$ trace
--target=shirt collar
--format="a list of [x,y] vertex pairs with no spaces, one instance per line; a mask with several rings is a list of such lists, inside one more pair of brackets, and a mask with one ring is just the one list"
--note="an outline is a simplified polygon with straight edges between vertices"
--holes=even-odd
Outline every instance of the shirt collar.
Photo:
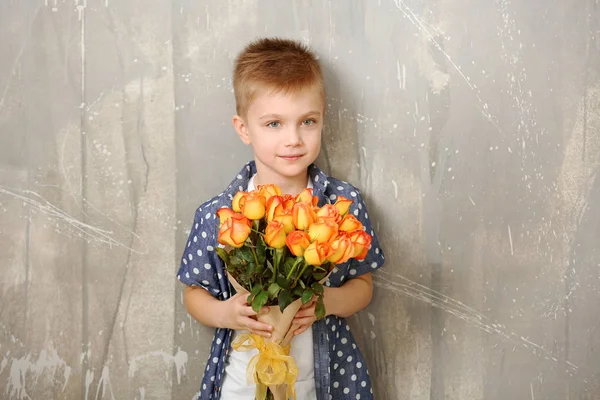
[[[255,161],[251,160],[240,171],[235,178],[230,184],[226,190],[225,193],[231,200],[238,191],[244,190],[245,191],[251,178],[257,171]],[[326,195],[325,195],[328,184],[329,186],[328,176],[319,168],[313,163],[308,167],[308,171],[313,187],[313,195],[318,196],[320,200],[320,204],[324,203],[327,199]]]

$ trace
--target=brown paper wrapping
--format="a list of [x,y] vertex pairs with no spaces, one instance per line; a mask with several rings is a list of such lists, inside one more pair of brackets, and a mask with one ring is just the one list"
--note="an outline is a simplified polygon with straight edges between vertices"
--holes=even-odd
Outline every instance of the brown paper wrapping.
[[[297,299],[285,308],[282,314],[279,306],[268,306],[269,311],[265,314],[261,314],[257,315],[257,320],[261,322],[266,323],[274,327],[270,338],[264,338],[268,342],[275,342],[283,346],[289,345],[294,336],[294,332],[301,325],[293,324],[292,326],[292,321],[302,305],[301,299]],[[278,385],[276,386],[269,386],[275,400],[285,400],[287,385]],[[227,272],[228,277],[230,282],[235,289],[237,293],[243,293],[250,294],[247,290],[239,284],[231,274]],[[322,284],[329,278],[329,274],[319,282]]]

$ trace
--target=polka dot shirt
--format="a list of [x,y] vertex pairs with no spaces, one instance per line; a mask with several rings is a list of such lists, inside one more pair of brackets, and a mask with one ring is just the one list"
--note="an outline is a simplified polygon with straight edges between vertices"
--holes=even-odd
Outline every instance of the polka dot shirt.
[[[315,371],[315,383],[318,400],[337,399],[373,399],[370,380],[365,361],[344,318],[329,316],[313,324],[313,335]],[[191,231],[182,258],[177,278],[186,285],[202,287],[217,299],[226,300],[235,293],[228,281],[223,264],[215,251],[215,247],[221,245],[217,242],[218,222],[216,211],[222,207],[230,207],[234,195],[240,190],[245,190],[250,179],[256,172],[255,162],[250,161],[238,174],[224,192],[203,204],[197,209]],[[335,203],[337,196],[343,196],[354,201],[349,211],[363,223],[364,229],[373,237],[371,248],[363,261],[352,260],[335,268],[325,285],[339,288],[345,281],[380,268],[384,263],[384,255],[369,219],[366,206],[357,188],[348,183],[326,175],[314,164],[309,167],[309,173],[313,183],[313,194],[319,197],[319,206],[329,203]],[[219,399],[220,395],[219,390],[222,381],[232,333],[230,329],[216,329],[198,397],[200,400]]]

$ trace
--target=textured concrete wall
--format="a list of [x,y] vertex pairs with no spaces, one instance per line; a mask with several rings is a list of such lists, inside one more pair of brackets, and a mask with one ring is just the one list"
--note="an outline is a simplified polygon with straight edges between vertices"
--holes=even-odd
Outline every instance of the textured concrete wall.
[[375,298],[370,307],[350,320],[368,362],[378,399],[600,399],[600,244],[600,5],[597,0],[403,0],[335,1],[52,0],[10,1],[0,1],[0,399],[190,399],[197,392],[212,332],[192,321],[183,308],[181,286],[174,281],[178,262],[197,205],[220,191],[252,154],[238,142],[230,123],[234,110],[230,76],[232,59],[248,40],[262,35],[278,35],[306,40],[318,51],[327,73],[328,116],[320,165],[332,175],[352,181],[363,190],[388,260],[375,278]]

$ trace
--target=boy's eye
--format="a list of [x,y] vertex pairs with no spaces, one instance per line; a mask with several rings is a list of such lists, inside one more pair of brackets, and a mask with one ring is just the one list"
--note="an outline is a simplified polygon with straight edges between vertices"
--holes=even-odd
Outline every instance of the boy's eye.
[[316,123],[316,120],[312,119],[307,119],[303,121],[302,124],[308,126],[312,125]]
[[267,125],[265,126],[272,128],[277,128],[281,126],[279,125],[281,125],[279,121],[274,121],[267,123]]

